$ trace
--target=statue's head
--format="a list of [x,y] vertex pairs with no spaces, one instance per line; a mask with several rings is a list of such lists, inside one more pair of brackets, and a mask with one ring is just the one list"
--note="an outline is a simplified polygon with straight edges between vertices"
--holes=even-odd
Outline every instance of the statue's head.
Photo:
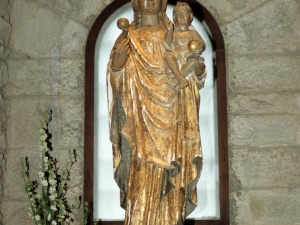
[[[174,8],[173,13],[173,20],[175,24],[175,26],[179,26],[180,24],[178,23],[186,23],[186,25],[190,26],[192,22],[193,18],[193,12],[189,4],[188,4],[184,2],[178,2]],[[184,20],[188,19],[187,20],[187,21]],[[181,18],[184,17],[186,18]]]
[[152,9],[154,13],[158,13],[160,18],[160,23],[163,24],[163,20],[166,15],[167,0],[131,0],[133,9],[134,11],[134,18],[136,26],[137,27],[139,27],[141,22],[141,13],[149,11],[148,12],[150,13]]
[[134,11],[137,12],[135,11],[140,11],[140,6],[141,8],[144,4],[144,6],[156,4],[161,5],[160,10],[161,11],[165,12],[166,10],[167,4],[167,0],[131,0],[133,8]]

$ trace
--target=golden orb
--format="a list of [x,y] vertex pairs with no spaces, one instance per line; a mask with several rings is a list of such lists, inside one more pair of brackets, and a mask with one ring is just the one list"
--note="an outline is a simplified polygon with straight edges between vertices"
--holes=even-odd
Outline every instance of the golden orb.
[[128,19],[124,18],[120,18],[120,20],[119,18],[117,22],[117,26],[119,29],[126,30],[127,30],[128,26],[129,28],[129,23]]
[[190,42],[189,40],[188,47],[189,51],[191,52],[195,50],[199,45],[200,42],[196,40],[191,40]]

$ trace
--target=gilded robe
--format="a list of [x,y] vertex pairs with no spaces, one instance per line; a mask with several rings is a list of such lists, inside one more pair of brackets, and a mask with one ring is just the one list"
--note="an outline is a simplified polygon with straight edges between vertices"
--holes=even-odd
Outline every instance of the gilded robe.
[[[108,68],[108,77],[110,116],[110,136],[113,148],[115,179],[120,188],[121,194],[121,205],[126,211],[125,224],[143,224],[170,225],[183,224],[185,217],[193,211],[196,205],[196,185],[202,169],[202,157],[199,128],[199,105],[200,101],[199,90],[199,82],[193,73],[186,77],[190,85],[186,88],[181,90],[167,88],[167,84],[174,78],[164,61],[165,52],[164,41],[165,31],[151,32],[136,30],[130,25],[128,35],[130,42],[130,54],[122,71],[116,71],[111,65],[111,59]],[[122,39],[121,35],[116,42],[111,55],[112,55]]]

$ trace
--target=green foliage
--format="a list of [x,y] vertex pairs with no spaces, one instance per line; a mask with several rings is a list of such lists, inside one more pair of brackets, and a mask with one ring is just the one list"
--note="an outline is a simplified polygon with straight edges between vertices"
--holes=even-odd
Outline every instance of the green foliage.
[[84,216],[83,224],[86,225],[88,220],[88,202],[85,202],[84,209],[84,213],[85,211]]
[[70,171],[73,165],[77,160],[76,150],[68,150],[68,158],[63,168],[60,169],[57,165],[57,159],[51,156],[52,147],[49,140],[51,136],[49,133],[48,126],[51,117],[47,116],[41,124],[41,127],[39,131],[40,161],[39,166],[40,170],[38,173],[39,177],[39,181],[35,180],[31,181],[29,170],[30,166],[28,158],[29,157],[21,158],[22,174],[24,181],[24,192],[29,201],[29,208],[30,214],[36,225],[66,225],[75,220],[71,216],[71,210],[80,206],[80,198],[75,205],[70,205],[67,200],[66,195],[68,188],[67,184],[70,179]]
[[[89,212],[88,202],[85,202],[84,207],[84,212],[83,225],[87,225],[88,221],[88,210]],[[95,219],[94,218],[93,223],[95,225],[97,225],[97,220]]]

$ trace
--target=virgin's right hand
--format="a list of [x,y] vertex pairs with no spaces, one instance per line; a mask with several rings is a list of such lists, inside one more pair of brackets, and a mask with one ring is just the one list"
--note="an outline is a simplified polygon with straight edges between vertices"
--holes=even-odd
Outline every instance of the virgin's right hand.
[[112,64],[113,68],[120,70],[122,69],[125,64],[127,59],[130,52],[130,48],[129,43],[130,40],[127,38],[122,40],[120,45],[118,46],[113,54],[112,59]]

